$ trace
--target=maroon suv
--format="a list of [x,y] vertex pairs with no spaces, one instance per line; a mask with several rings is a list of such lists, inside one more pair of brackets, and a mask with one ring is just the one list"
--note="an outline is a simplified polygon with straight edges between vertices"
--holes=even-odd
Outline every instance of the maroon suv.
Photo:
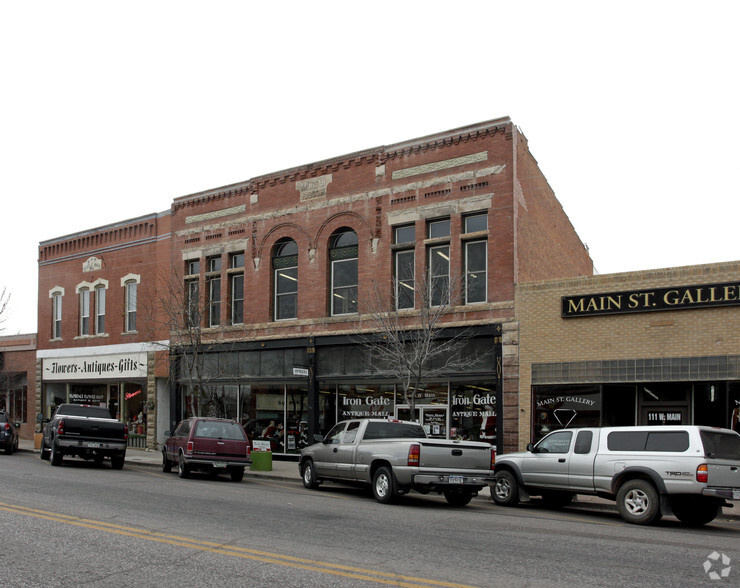
[[203,417],[192,417],[179,423],[174,432],[167,438],[163,451],[163,472],[170,472],[173,464],[177,464],[179,478],[188,478],[191,471],[202,471],[214,475],[229,471],[232,481],[242,481],[245,467],[251,463],[249,441],[242,427],[234,420]]

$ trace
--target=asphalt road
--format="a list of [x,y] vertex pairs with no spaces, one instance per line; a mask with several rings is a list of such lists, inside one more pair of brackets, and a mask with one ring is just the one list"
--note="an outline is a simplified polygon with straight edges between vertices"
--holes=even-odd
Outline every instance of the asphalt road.
[[653,527],[630,526],[613,513],[574,510],[550,511],[535,505],[504,509],[480,497],[464,508],[449,507],[443,497],[411,495],[392,505],[378,505],[367,491],[327,484],[312,492],[303,488],[299,481],[246,478],[241,483],[195,475],[186,481],[151,467],[130,465],[120,471],[68,459],[62,467],[51,467],[30,452],[0,457],[0,585],[25,586],[320,586],[637,586],[740,585],[740,521],[720,519],[701,529],[687,529],[670,518]]

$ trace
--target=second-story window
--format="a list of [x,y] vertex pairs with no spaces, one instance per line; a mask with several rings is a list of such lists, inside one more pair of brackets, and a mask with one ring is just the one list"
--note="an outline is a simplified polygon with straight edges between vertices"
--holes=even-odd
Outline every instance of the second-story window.
[[272,260],[274,275],[274,320],[285,320],[297,318],[298,274],[298,251],[296,242],[292,239],[282,239],[275,246]]
[[[429,298],[428,305],[433,306],[441,306],[450,303],[450,243],[441,243],[432,245],[428,249],[428,283]],[[427,227],[429,239],[449,240],[450,234],[450,218],[429,221]]]
[[137,307],[138,283],[134,280],[128,280],[125,284],[125,332],[135,332],[137,329]]
[[356,233],[347,227],[335,232],[331,237],[329,251],[331,266],[331,315],[355,314],[358,310],[358,238]]
[[394,291],[396,309],[413,309],[415,305],[415,229],[413,224],[394,228],[394,245],[396,246],[394,254]]
[[[476,240],[470,241],[464,241],[464,248],[465,277],[464,291],[466,304],[485,302],[487,298],[487,239]],[[487,213],[478,213],[469,215],[464,218],[464,234],[477,233],[487,230]]]
[[79,291],[80,299],[80,335],[90,335],[90,292],[89,288],[84,288]]
[[185,268],[186,275],[184,285],[184,311],[185,327],[192,329],[200,326],[200,303],[199,278],[200,265],[199,260],[191,260],[186,261]]
[[52,331],[51,335],[53,339],[60,339],[62,336],[62,309],[63,291],[58,291],[53,291],[50,295],[52,303]]
[[96,334],[101,334],[105,333],[105,317],[106,295],[106,287],[102,286],[96,286],[95,291],[95,330]]
[[229,277],[230,281],[230,304],[231,324],[240,324],[244,322],[244,263],[245,259],[243,253],[232,253],[230,256],[230,261],[229,265],[230,269]]
[[207,260],[208,274],[206,278],[208,290],[208,324],[212,327],[220,325],[221,295],[221,256],[216,257],[212,257]]

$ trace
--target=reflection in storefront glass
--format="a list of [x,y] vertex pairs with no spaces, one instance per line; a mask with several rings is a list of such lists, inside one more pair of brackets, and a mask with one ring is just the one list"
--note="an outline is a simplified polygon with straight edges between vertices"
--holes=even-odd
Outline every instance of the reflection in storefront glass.
[[377,385],[348,385],[342,384],[338,386],[339,420],[362,418],[387,418],[393,416],[393,396],[394,388],[393,384]]
[[452,383],[451,391],[450,437],[454,439],[467,440],[481,440],[496,445],[496,382],[483,381],[476,383]]

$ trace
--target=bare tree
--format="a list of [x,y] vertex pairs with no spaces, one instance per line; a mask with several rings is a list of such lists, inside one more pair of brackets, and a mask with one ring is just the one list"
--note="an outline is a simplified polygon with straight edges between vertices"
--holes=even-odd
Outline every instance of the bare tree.
[[142,296],[142,312],[145,316],[145,322],[152,331],[150,340],[157,341],[155,334],[165,332],[170,336],[166,342],[158,342],[162,350],[169,352],[160,359],[169,363],[173,360],[176,377],[188,385],[191,414],[226,417],[224,397],[219,392],[216,382],[223,374],[214,351],[217,345],[222,349],[223,343],[219,338],[217,331],[207,329],[206,322],[214,308],[205,293],[201,291],[201,281],[197,278],[190,279],[176,272],[166,272],[158,275],[156,287]]
[[[7,320],[7,315],[10,299],[10,293],[8,292],[6,287],[3,287],[2,291],[0,294],[0,326]],[[4,327],[0,327],[0,332],[4,331]]]
[[[470,337],[469,328],[452,334],[449,323],[445,323],[445,317],[449,316],[460,297],[460,278],[452,278],[434,282],[424,275],[410,282],[406,279],[403,283],[393,280],[391,293],[374,281],[364,304],[362,325],[355,335],[355,339],[369,351],[369,360],[372,368],[388,374],[401,385],[406,403],[413,418],[417,401],[423,383],[475,364],[479,359],[475,353],[465,354]],[[398,309],[396,301],[402,297],[398,292],[405,292],[408,300],[413,301],[413,309]]]

